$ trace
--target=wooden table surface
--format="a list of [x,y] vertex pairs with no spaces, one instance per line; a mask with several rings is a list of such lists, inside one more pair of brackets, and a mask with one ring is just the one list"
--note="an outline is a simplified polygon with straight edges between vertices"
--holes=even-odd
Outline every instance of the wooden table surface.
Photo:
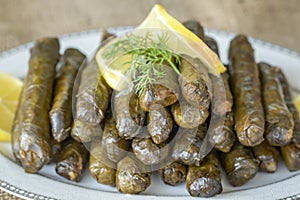
[[[53,0],[49,1],[41,0],[0,0],[0,51],[6,50],[24,43],[46,36],[56,36],[62,34],[91,29],[104,28],[114,26],[120,26],[137,25],[142,21],[155,3],[159,3],[165,6],[169,12],[179,20],[182,21],[190,19],[195,19],[201,21],[204,26],[209,28],[241,33],[281,45],[300,52],[300,0],[294,0],[208,0],[112,0]],[[0,193],[0,199],[10,199],[13,197],[2,191]]]

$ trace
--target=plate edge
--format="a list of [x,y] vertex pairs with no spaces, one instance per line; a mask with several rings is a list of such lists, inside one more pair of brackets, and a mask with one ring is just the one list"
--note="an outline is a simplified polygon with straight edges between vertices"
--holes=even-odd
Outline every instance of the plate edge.
[[[41,195],[27,191],[12,185],[7,182],[0,179],[0,189],[8,193],[22,198],[29,199],[53,200],[58,200],[58,199]],[[300,53],[294,50],[284,47],[280,45],[258,39],[252,37],[248,37],[250,38],[250,42],[254,42],[267,47],[271,49],[275,49],[283,52],[300,59]],[[2,59],[24,49],[26,49],[32,46],[34,42],[29,42],[7,50],[0,52],[0,59]],[[59,35],[58,38],[69,38],[76,37],[82,35],[86,35],[93,34],[96,32],[102,33],[102,29],[91,29],[93,30],[88,30],[72,33]],[[134,26],[121,26],[117,27],[110,27],[106,30],[113,32],[124,31],[128,31],[134,28]],[[232,36],[236,35],[238,33],[233,33],[220,30],[212,29],[206,29],[207,32],[221,35]],[[281,199],[286,200],[293,200],[300,199],[300,193]],[[292,89],[299,90],[294,88]]]
[[23,198],[27,200],[35,199],[46,200],[58,200],[58,199],[41,195],[24,190],[18,187],[12,185],[7,182],[0,179],[0,188],[1,190],[10,194],[16,196],[20,198]]

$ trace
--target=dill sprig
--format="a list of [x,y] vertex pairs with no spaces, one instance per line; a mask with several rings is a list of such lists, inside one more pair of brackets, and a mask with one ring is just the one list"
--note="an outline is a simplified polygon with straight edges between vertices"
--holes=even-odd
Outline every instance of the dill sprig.
[[129,69],[132,75],[134,86],[135,84],[135,90],[137,95],[140,96],[143,92],[148,84],[155,83],[159,79],[163,79],[166,75],[165,70],[161,67],[166,64],[171,66],[174,71],[178,74],[180,73],[176,65],[180,63],[180,59],[178,55],[174,55],[168,48],[167,43],[169,39],[168,34],[164,33],[157,36],[157,41],[153,40],[152,34],[148,32],[143,36],[137,35],[132,33],[128,33],[125,38],[116,42],[111,45],[105,50],[103,55],[107,59],[113,59],[117,56],[123,53],[128,54],[132,56],[132,60],[130,63],[130,67]]

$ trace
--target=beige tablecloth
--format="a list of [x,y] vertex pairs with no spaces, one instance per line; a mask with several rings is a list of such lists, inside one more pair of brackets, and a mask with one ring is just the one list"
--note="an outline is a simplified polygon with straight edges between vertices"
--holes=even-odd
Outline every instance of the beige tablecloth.
[[44,36],[52,35],[56,35],[78,31],[113,26],[121,26],[136,25],[140,23],[155,3],[160,3],[164,5],[171,14],[181,21],[189,19],[196,19],[202,22],[205,27],[233,32],[238,32],[247,34],[260,39],[276,43],[300,52],[300,0],[266,0],[262,1],[258,0],[158,0],[66,0],[63,1],[59,0],[44,1],[36,0],[0,0],[0,51],[31,41]]
[[0,200],[21,200],[21,198],[16,197],[1,190],[0,191]]
[[[31,0],[0,0],[0,51],[2,51],[39,38],[44,36],[57,35],[84,30],[102,28],[113,26],[121,26],[136,25],[140,23],[155,3],[163,4],[171,14],[181,21],[189,19],[195,19],[201,21],[204,26],[209,28],[242,33],[264,40],[282,45],[300,52],[300,44],[299,40],[300,32],[300,0],[263,0],[184,0],[98,0],[53,0],[49,1]],[[0,193],[0,200],[5,199],[16,199],[2,191]]]

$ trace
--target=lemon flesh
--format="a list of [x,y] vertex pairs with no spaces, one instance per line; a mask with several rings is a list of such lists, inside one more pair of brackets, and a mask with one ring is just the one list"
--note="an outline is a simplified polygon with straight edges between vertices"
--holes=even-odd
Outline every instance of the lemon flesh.
[[12,128],[15,112],[18,104],[19,96],[21,92],[23,83],[22,82],[22,81],[10,75],[4,73],[0,73],[0,141],[4,141],[6,142],[10,141],[10,133]]
[[[142,31],[157,32],[157,30],[166,31],[172,32],[172,36],[169,42],[170,51],[174,52],[179,55],[187,55],[193,58],[196,58],[200,60],[202,64],[204,64],[210,72],[217,75],[227,70],[226,69],[218,57],[203,41],[190,31],[186,28],[178,21],[166,12],[166,10],[160,5],[155,5],[149,14],[143,22],[136,28],[135,33],[139,33],[139,29],[142,33]],[[126,56],[119,58],[112,63],[107,62],[103,55],[106,48],[107,48],[116,40],[118,40],[118,37],[114,40],[112,40],[97,52],[96,56],[96,60],[100,71],[106,81],[110,87],[116,90],[122,90],[122,84],[126,78],[125,73],[130,66],[129,62],[131,58]],[[128,62],[124,62],[125,59]]]
[[212,68],[212,74],[216,69],[218,73],[222,73],[226,71],[226,69],[215,53],[198,37],[194,33],[189,30],[177,20],[167,13],[164,7],[160,5],[155,5],[152,10],[148,16],[141,24],[137,29],[147,29],[145,28],[151,29],[155,28],[160,29],[165,29],[173,31],[178,34],[178,39],[183,41],[187,46],[181,46],[181,49],[176,49],[177,54],[183,54],[187,55],[191,57],[200,57],[200,60],[205,63]]

